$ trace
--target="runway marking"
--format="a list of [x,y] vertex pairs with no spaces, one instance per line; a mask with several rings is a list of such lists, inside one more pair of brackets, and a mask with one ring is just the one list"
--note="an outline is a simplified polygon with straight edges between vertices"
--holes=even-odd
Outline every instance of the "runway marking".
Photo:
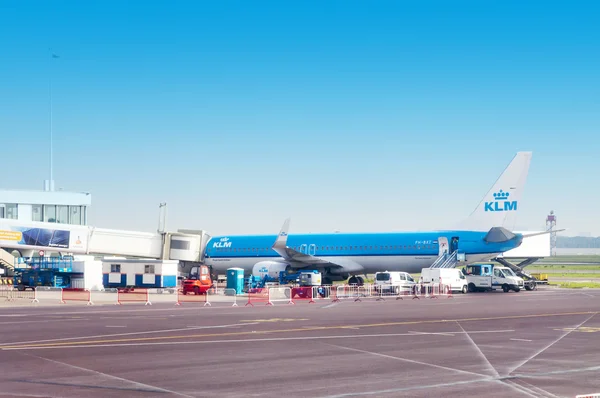
[[[343,329],[349,326],[361,328],[410,325],[429,324],[446,323],[495,320],[516,319],[528,319],[545,317],[568,316],[590,314],[593,316],[598,312],[587,312],[558,313],[550,314],[538,314],[494,317],[469,318],[454,320],[433,320],[411,321],[384,323],[356,325],[345,325],[305,328],[270,330],[251,332],[235,332],[212,334],[188,335],[150,337],[125,339],[86,341],[70,343],[60,343],[38,344],[32,345],[37,347],[41,346],[54,345],[99,344],[104,343],[116,343],[140,341],[162,340],[175,339],[185,339],[224,336],[235,336],[246,335],[250,333],[265,334],[303,332],[310,331]],[[24,347],[29,347],[26,342],[21,343],[7,343],[0,346],[0,349]],[[144,332],[138,332],[138,334],[144,334]],[[95,338],[93,335],[88,338]],[[187,331],[188,329],[181,329]]]
[[516,341],[531,342],[534,340],[525,339],[513,338],[512,338],[509,340]]
[[483,353],[480,348],[473,340],[470,336],[468,332],[465,331],[461,324],[457,321],[457,324],[465,334],[473,346],[474,346],[478,353],[481,358],[486,362],[488,366],[493,372],[496,377],[499,377],[500,375],[498,372]]
[[409,331],[408,333],[419,335],[441,335],[454,337],[456,333],[452,332],[425,332]]
[[[5,343],[8,344],[14,345],[19,344],[29,344],[40,343],[57,342],[90,338],[114,337],[146,334],[165,333],[172,332],[193,330],[189,328],[168,329],[162,330],[147,331],[112,334],[102,335],[86,336],[72,337],[55,339],[37,340],[31,341],[19,342]],[[240,326],[253,325],[257,323],[240,323],[238,324],[223,325],[205,326],[195,326],[192,328],[199,329],[220,328],[224,328]]]
[[488,376],[473,372],[442,366],[404,358],[389,355],[370,351],[347,347],[331,344],[327,344],[327,345],[341,349],[380,357],[405,362],[427,366],[450,371],[455,372],[466,374],[473,376],[488,377]]
[[[509,375],[545,351],[557,343],[565,337],[569,335],[573,330],[569,330],[564,334],[557,339],[540,350],[525,360],[518,363],[518,365],[506,373]],[[576,329],[582,326],[596,315],[598,313],[594,313],[589,317],[585,320],[576,326],[575,329]]]
[[[483,378],[456,382],[425,385],[420,385],[409,387],[363,392],[356,392],[332,395],[326,396],[326,398],[340,398],[352,396],[379,395],[404,392],[414,390],[432,389],[458,386],[463,385],[479,383],[487,383],[492,382],[496,383],[499,381],[511,379],[504,377],[498,379],[490,378]],[[555,374],[560,374],[569,372],[592,371],[600,370],[600,366],[597,367],[585,368],[573,370],[544,373],[540,373],[532,375],[516,375],[510,378],[516,377],[523,378],[543,377]]]
[[[549,392],[543,389],[533,385],[524,380],[509,379],[504,381],[507,384],[514,386],[514,388],[522,392],[526,392],[531,395],[535,397],[548,396],[551,398],[560,398],[560,397]],[[528,385],[526,386],[522,384]]]
[[124,328],[128,326],[118,325],[107,325],[104,327],[111,328]]
[[574,332],[572,331],[578,332],[589,333],[600,332],[600,327],[582,327],[584,326],[577,328],[556,328],[552,330],[559,331],[567,331]]
[[538,391],[537,395],[534,391],[519,384],[514,380],[510,379],[505,379],[507,380],[501,380],[500,382],[504,385],[516,391],[534,398],[537,398],[541,396]]
[[[1,322],[0,325],[1,326],[13,324],[25,324],[42,323],[46,323],[50,321],[48,320],[40,320],[36,321],[23,321],[5,322]],[[65,322],[70,321],[81,321],[81,319],[65,318],[65,319],[60,320]]]
[[302,321],[307,321],[310,319],[302,319],[282,318],[272,318],[270,319],[262,319],[244,320],[240,320],[240,322],[283,322]]
[[85,368],[59,361],[30,354],[22,354],[43,360],[53,363],[65,366],[69,368],[83,371],[88,372],[111,379],[127,382],[132,384],[138,388],[142,388],[148,392],[159,392],[172,394],[188,398],[194,398],[194,397],[180,393],[171,390],[165,389],[147,384],[142,383],[127,379],[115,376],[105,373],[90,369]]
[[[262,342],[289,341],[293,341],[298,340],[302,341],[311,340],[341,339],[367,338],[372,337],[380,338],[385,337],[399,337],[403,336],[412,337],[420,336],[410,333],[397,333],[393,334],[373,334],[351,335],[315,336],[287,337],[256,338],[252,339],[238,339],[216,340],[190,341],[153,342],[102,344],[88,344],[83,341],[84,345],[71,345],[27,346],[8,348],[1,349],[6,351],[19,350],[37,350],[56,349],[79,348],[96,348],[119,347],[132,347],[151,346],[174,345],[205,344],[213,344],[224,343],[228,344],[235,343]],[[499,330],[497,331],[472,331],[471,334],[486,333],[495,333],[514,332],[514,330]],[[257,333],[253,331],[249,334]],[[455,332],[458,334],[464,332]]]

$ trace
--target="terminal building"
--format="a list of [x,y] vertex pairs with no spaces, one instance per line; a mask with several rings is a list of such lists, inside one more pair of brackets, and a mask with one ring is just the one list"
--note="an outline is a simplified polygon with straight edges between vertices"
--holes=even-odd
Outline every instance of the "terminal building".
[[87,225],[88,219],[88,210],[91,205],[91,195],[86,192],[44,191],[4,190],[0,190],[0,218],[24,221],[45,222],[78,225]]
[[50,184],[46,184],[46,191],[0,190],[0,284],[10,284],[7,279],[28,279],[29,286],[80,287],[103,290],[103,277],[102,264],[106,257],[119,256],[130,259],[123,262],[123,284],[130,284],[131,280],[143,280],[145,285],[157,285],[157,279],[163,284],[166,279],[173,286],[172,279],[202,261],[206,244],[210,236],[203,231],[183,230],[176,232],[147,232],[106,229],[89,226],[88,212],[91,205],[91,194],[86,192],[53,191]]

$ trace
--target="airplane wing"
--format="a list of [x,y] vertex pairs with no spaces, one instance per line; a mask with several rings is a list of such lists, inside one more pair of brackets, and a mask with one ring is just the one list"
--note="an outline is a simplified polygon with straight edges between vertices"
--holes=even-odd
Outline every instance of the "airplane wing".
[[276,240],[271,248],[292,265],[298,268],[304,268],[312,266],[317,266],[335,268],[342,268],[349,272],[363,271],[362,265],[351,260],[338,258],[334,260],[328,260],[315,256],[300,252],[292,248],[287,246],[287,241],[290,219],[288,218],[284,223]]

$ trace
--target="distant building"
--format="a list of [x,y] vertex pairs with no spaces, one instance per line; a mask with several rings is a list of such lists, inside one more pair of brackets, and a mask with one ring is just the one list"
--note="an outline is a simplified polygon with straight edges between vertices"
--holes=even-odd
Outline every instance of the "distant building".
[[88,221],[88,210],[91,205],[91,194],[83,192],[50,191],[0,190],[0,218],[13,219],[24,221],[53,222],[66,224],[83,225],[87,225]]

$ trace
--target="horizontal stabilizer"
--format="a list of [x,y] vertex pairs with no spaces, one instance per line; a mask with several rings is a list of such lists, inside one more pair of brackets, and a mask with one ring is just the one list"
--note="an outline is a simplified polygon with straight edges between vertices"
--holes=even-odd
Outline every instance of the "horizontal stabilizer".
[[505,228],[501,227],[492,227],[484,239],[486,242],[493,243],[507,242],[515,238],[515,234]]
[[536,236],[542,235],[559,232],[565,231],[567,229],[560,229],[556,230],[552,230],[541,232],[529,234],[523,235],[523,238],[531,237]]

